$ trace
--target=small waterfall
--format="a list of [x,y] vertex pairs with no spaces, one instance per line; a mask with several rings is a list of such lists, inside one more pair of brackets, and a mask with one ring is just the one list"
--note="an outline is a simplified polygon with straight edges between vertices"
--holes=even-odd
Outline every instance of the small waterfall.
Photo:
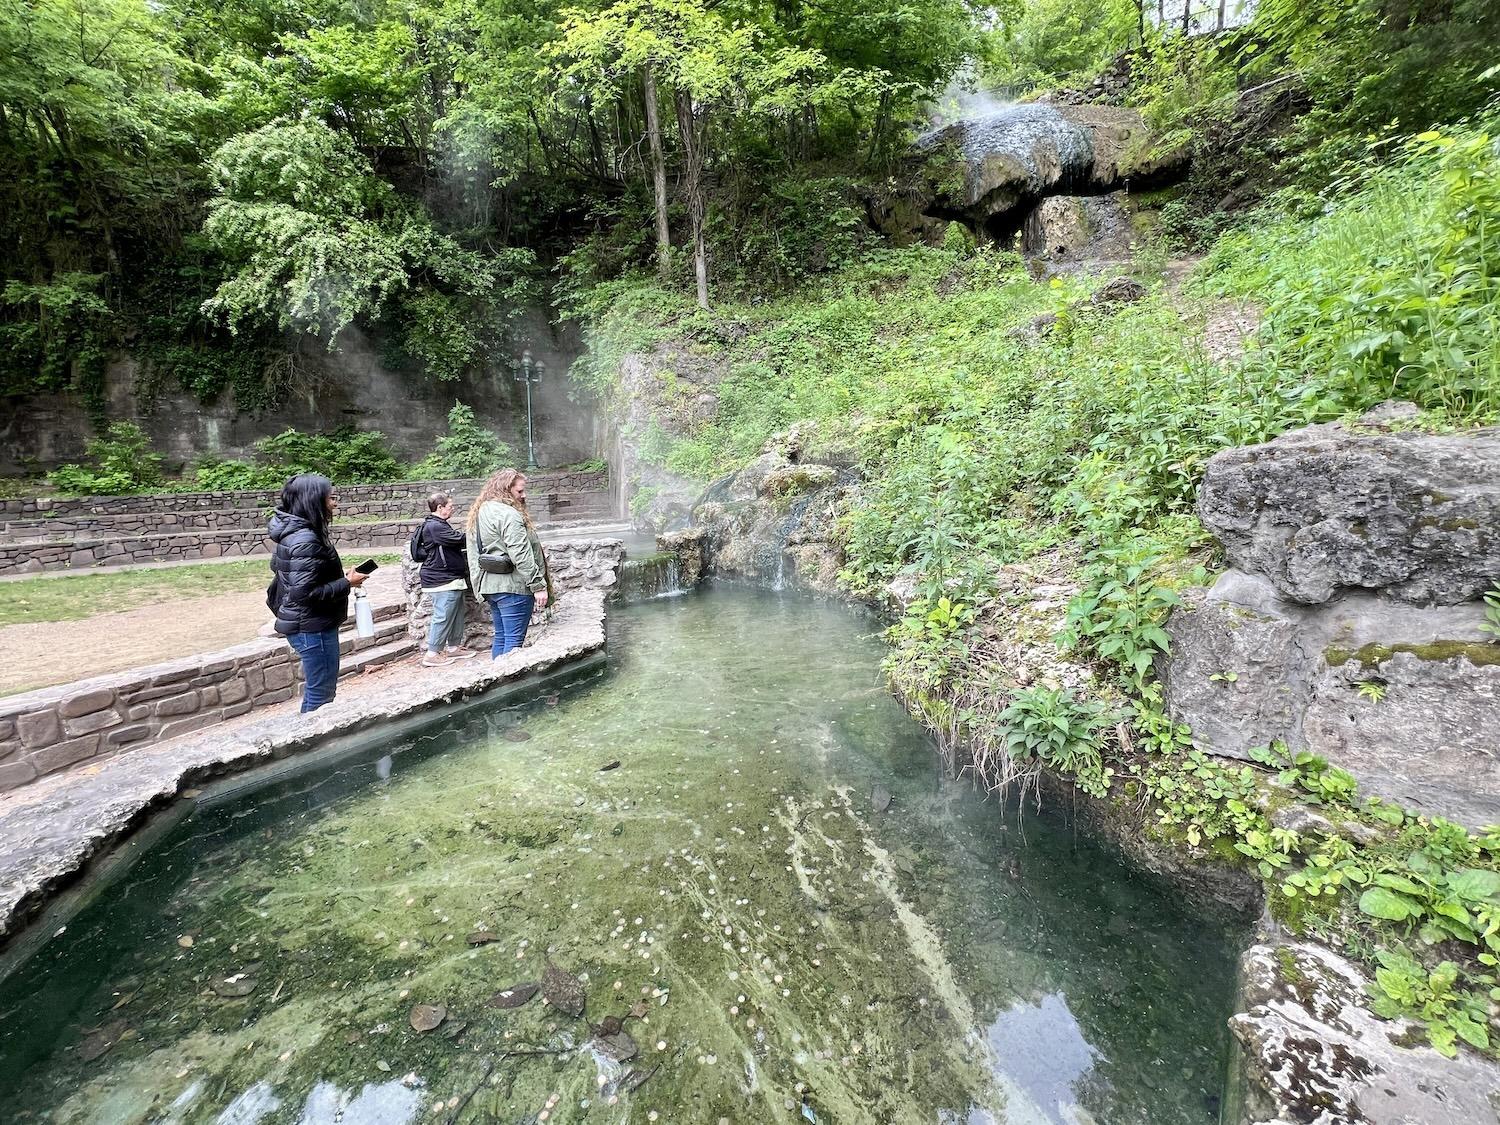
[[638,558],[628,558],[621,564],[616,591],[619,599],[629,603],[679,595],[686,592],[681,585],[681,570],[679,558],[673,553],[661,552]]
[[799,527],[815,495],[808,494],[795,499],[786,517],[777,528],[776,539],[772,546],[775,551],[775,562],[771,586],[774,591],[783,591],[786,587],[786,562],[788,550],[792,539]]

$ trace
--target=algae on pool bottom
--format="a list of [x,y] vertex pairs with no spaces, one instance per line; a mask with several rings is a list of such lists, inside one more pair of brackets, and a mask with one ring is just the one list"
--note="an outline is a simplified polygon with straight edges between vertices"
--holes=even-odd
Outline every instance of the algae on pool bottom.
[[[1047,817],[1020,817],[939,776],[923,734],[882,688],[874,622],[835,605],[720,588],[698,596],[614,610],[609,673],[518,708],[467,712],[403,743],[196,813],[0,989],[0,1110],[7,1120],[78,1122],[736,1121],[1215,1122],[1234,969],[1229,934],[1181,912],[1112,859]],[[549,962],[583,981],[588,1010],[575,1020],[536,998],[510,1011],[486,1003],[502,988],[542,980]],[[435,1030],[416,1032],[408,1018],[418,1003],[446,1009]],[[627,1038],[591,1032],[613,1015]],[[883,813],[870,798],[877,784],[893,796]]]

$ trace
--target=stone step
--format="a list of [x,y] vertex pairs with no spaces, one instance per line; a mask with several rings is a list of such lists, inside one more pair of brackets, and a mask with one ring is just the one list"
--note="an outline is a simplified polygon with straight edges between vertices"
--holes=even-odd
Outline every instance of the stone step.
[[404,630],[401,639],[387,641],[355,652],[345,657],[341,655],[340,678],[359,674],[369,669],[415,657],[419,650],[418,642],[405,637]]

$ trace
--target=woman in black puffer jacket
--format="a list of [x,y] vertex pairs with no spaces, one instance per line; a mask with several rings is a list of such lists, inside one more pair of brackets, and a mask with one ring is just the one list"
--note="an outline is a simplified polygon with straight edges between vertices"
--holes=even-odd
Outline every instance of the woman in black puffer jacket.
[[351,569],[346,572],[328,534],[328,524],[338,506],[329,478],[316,474],[304,474],[291,478],[283,489],[279,507],[270,520],[268,534],[275,544],[271,565],[274,576],[267,592],[267,605],[275,615],[275,630],[286,637],[301,660],[304,683],[302,713],[310,712],[334,699],[339,671],[339,629],[347,615],[350,590],[362,584],[367,576]]

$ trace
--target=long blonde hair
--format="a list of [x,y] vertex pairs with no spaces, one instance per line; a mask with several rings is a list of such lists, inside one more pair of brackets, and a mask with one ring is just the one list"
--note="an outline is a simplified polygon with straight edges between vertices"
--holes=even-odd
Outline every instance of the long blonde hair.
[[528,529],[534,530],[534,525],[524,502],[514,495],[514,488],[517,481],[526,479],[522,472],[513,468],[505,468],[494,473],[486,481],[469,511],[466,522],[466,531],[472,535],[477,527],[480,508],[485,503],[495,501],[511,507],[520,513]]

